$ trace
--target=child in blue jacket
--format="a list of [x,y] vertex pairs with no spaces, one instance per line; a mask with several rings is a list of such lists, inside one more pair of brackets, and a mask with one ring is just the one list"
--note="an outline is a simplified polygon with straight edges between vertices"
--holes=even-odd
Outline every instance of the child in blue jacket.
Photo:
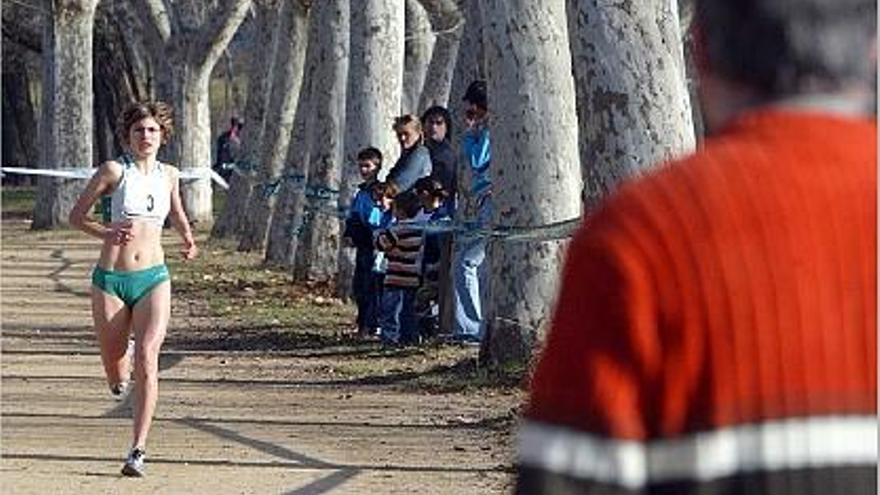
[[382,153],[372,146],[360,151],[357,156],[358,169],[363,180],[354,196],[345,224],[343,237],[348,245],[356,248],[355,267],[352,284],[354,297],[358,308],[357,323],[359,336],[367,336],[375,334],[377,326],[378,296],[379,286],[373,268],[375,263],[374,232],[380,228],[384,228],[390,222],[391,216],[387,208],[382,208],[381,190],[377,200],[377,189],[383,189],[377,179],[382,162]]

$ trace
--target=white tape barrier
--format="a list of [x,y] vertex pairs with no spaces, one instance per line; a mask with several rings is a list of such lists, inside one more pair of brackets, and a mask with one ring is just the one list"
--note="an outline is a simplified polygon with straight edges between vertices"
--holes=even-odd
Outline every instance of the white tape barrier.
[[[90,179],[97,169],[95,168],[74,168],[42,169],[22,167],[0,167],[0,171],[4,174],[10,174],[33,175],[55,177],[71,179]],[[212,180],[224,189],[229,189],[229,184],[218,174],[213,169],[206,167],[198,168],[185,168],[180,171],[180,178],[184,180],[203,180],[207,179]]]

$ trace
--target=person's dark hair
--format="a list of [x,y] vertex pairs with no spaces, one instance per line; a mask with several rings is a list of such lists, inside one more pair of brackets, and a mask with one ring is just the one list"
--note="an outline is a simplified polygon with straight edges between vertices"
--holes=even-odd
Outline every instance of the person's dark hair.
[[412,188],[419,194],[426,193],[433,197],[444,199],[449,196],[449,194],[444,187],[441,181],[432,176],[428,176],[418,179]]
[[423,128],[426,128],[429,120],[433,118],[439,117],[444,120],[446,127],[446,139],[453,135],[452,122],[450,112],[444,107],[437,105],[429,108],[422,114],[421,121]]
[[231,117],[230,122],[230,126],[235,128],[239,130],[243,127],[244,123],[243,119],[242,119],[238,117]]
[[377,199],[384,197],[389,198],[394,198],[398,193],[398,189],[393,182],[377,182],[373,184],[371,191],[374,198]]
[[402,213],[403,218],[407,219],[415,217],[421,207],[421,203],[416,193],[412,190],[408,190],[394,197],[394,208]]
[[132,126],[139,121],[145,118],[152,117],[158,124],[162,131],[162,143],[166,144],[174,132],[174,111],[172,106],[160,101],[144,101],[130,104],[125,108],[118,118],[116,128],[117,137],[120,143],[128,143],[129,139],[129,132]]
[[466,90],[462,100],[475,105],[483,109],[488,109],[487,85],[485,81],[481,80],[476,80],[471,83]]
[[697,0],[698,49],[702,52],[704,63],[720,76],[746,85],[769,97],[799,94],[809,92],[831,92],[854,83],[873,81],[875,69],[869,62],[870,50],[876,34],[876,0]]
[[357,155],[357,160],[366,160],[374,162],[377,166],[381,167],[383,156],[380,150],[374,147],[367,147],[359,151]]

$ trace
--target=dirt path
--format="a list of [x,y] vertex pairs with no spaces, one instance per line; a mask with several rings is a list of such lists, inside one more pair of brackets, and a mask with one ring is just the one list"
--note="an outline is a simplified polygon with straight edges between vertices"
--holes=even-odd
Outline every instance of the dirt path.
[[386,359],[370,355],[369,349],[354,353],[350,350],[311,349],[281,353],[192,350],[183,338],[210,324],[177,301],[160,367],[160,401],[148,447],[148,477],[127,480],[118,473],[130,439],[130,404],[113,402],[106,389],[90,325],[87,277],[97,254],[96,243],[76,233],[33,234],[20,220],[2,223],[2,436],[0,440],[0,492],[7,494],[278,494],[301,495],[336,494],[504,494],[509,488],[511,457],[511,408],[518,400],[515,394],[486,391],[434,394],[399,386],[406,372],[372,377],[341,376],[326,372],[343,359]]

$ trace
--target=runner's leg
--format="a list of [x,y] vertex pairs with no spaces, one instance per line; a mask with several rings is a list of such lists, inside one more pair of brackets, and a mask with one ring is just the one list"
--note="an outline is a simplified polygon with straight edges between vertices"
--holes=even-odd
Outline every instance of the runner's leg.
[[120,299],[92,285],[92,312],[95,330],[100,350],[101,358],[108,384],[111,388],[129,380],[130,366],[129,357],[126,353],[130,331],[131,312]]
[[160,349],[165,337],[170,316],[170,280],[157,285],[134,306],[132,314],[132,327],[135,333],[135,377],[137,384],[134,391],[134,404],[133,447],[144,447],[146,442],[158,396],[158,361]]

